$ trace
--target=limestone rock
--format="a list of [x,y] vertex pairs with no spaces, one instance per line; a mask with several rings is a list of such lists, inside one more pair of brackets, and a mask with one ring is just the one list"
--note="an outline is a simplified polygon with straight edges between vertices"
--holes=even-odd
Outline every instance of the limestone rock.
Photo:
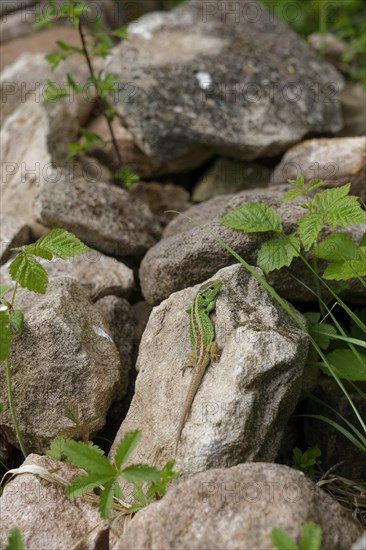
[[[80,549],[96,550],[108,547],[109,525],[107,521],[101,519],[96,505],[81,499],[74,501],[66,497],[62,486],[46,481],[39,476],[31,473],[26,473],[18,476],[11,480],[5,487],[0,500],[1,512],[0,543],[1,548],[5,548],[10,530],[15,527],[19,528],[25,548],[54,549],[68,549],[76,546]],[[57,470],[59,476],[68,481],[84,472],[56,461],[49,457],[30,454],[22,465],[27,466],[35,466],[51,470]]]
[[147,249],[155,244],[159,237],[161,232],[160,224],[146,204],[133,198],[128,192],[112,184],[96,181],[92,185],[83,177],[69,178],[65,176],[55,181],[51,181],[41,189],[35,200],[35,208],[39,221],[49,227],[62,227],[72,232],[85,243],[107,254],[115,256],[141,256]]
[[354,544],[351,549],[352,550],[366,550],[366,531]]
[[[223,286],[217,301],[214,322],[217,341],[221,355],[218,363],[210,366],[205,374],[184,427],[178,449],[177,462],[178,471],[186,475],[214,467],[230,466],[243,461],[275,460],[283,429],[296,404],[300,392],[302,372],[307,352],[307,339],[290,317],[270,299],[263,287],[238,264],[219,271],[212,279],[221,279]],[[192,303],[200,284],[172,295],[152,312],[142,339],[136,367],[138,371],[134,398],[126,418],[123,422],[112,447],[111,457],[125,433],[137,427],[142,427],[142,437],[133,457],[134,462],[150,463],[159,447],[159,464],[163,464],[173,456],[177,429],[191,374],[182,377],[181,369],[186,363],[189,350],[189,317],[184,309]]]
[[366,200],[366,136],[359,137],[326,138],[307,140],[289,149],[273,172],[272,183],[275,185],[283,183],[290,179],[295,179],[297,173],[301,173],[306,181],[315,178],[323,179],[328,187],[334,187],[351,182],[351,194],[359,196],[362,200]]
[[350,513],[301,473],[291,468],[277,464],[256,463],[243,464],[227,469],[214,469],[198,474],[170,489],[164,498],[141,511],[130,523],[113,550],[148,550],[155,547],[164,550],[175,548],[189,548],[193,550],[219,549],[244,550],[273,550],[269,536],[273,528],[282,528],[299,544],[304,522],[313,522],[322,528],[322,550],[347,550],[363,530],[353,520]]
[[341,136],[347,136],[351,137],[356,136],[361,136],[366,134],[366,118],[365,113],[366,97],[366,93],[360,82],[348,82],[340,97],[344,122],[344,128],[336,135]]
[[[64,415],[64,406],[69,403],[78,403],[82,422],[91,417],[97,417],[93,427],[93,434],[104,425],[106,414],[112,402],[121,396],[121,382],[122,370],[118,354],[109,332],[109,328],[104,319],[85,292],[73,279],[59,278],[50,282],[46,295],[35,294],[20,289],[17,295],[15,305],[24,311],[26,323],[22,334],[14,338],[10,358],[14,399],[18,418],[28,451],[41,453],[47,449],[52,439],[62,430],[70,426],[70,422]],[[14,445],[17,445],[7,403],[3,370],[0,375],[1,381],[0,398],[4,405],[4,410],[1,416],[1,425]]]
[[[319,58],[304,41],[283,23],[276,20],[262,3],[251,0],[239,0],[235,6],[239,16],[228,14],[229,4],[217,1],[192,0],[167,13],[161,12],[146,15],[129,25],[128,39],[116,48],[106,64],[106,70],[119,79],[119,84],[110,98],[125,125],[130,129],[139,148],[149,156],[164,162],[204,163],[211,153],[248,160],[281,153],[309,133],[334,133],[342,128],[342,119],[337,94],[343,88],[343,79],[334,67]],[[328,99],[330,88],[333,92],[331,103]],[[314,94],[314,81],[318,88]]]

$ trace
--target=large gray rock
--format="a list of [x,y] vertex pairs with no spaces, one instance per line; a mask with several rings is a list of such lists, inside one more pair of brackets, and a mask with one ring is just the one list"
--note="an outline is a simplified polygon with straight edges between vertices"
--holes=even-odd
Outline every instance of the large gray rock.
[[[96,417],[92,430],[94,434],[104,425],[107,411],[114,400],[121,398],[126,388],[121,388],[122,368],[118,354],[109,332],[109,328],[104,319],[85,292],[73,279],[59,278],[50,282],[46,295],[38,295],[21,289],[17,294],[15,305],[25,312],[26,321],[23,333],[14,339],[10,359],[15,406],[19,422],[28,450],[41,453],[47,449],[52,439],[62,430],[71,424],[64,414],[64,406],[69,403],[78,403],[81,421]],[[2,427],[13,444],[17,444],[7,402],[3,368],[0,374],[0,398],[4,405],[4,410],[0,419]]]
[[323,179],[327,187],[335,187],[351,182],[351,193],[360,197],[362,200],[366,200],[366,136],[360,137],[326,138],[307,140],[289,149],[275,169],[272,178],[272,183],[276,185],[285,182],[289,179],[295,179],[297,174],[301,173],[306,181],[316,178]]
[[[0,541],[0,547],[5,549],[10,529],[18,527],[21,533],[25,548],[32,549],[64,550],[73,548],[95,550],[108,547],[109,527],[108,521],[101,519],[96,505],[83,499],[71,500],[64,494],[64,487],[48,481],[33,473],[23,473],[10,481],[5,487],[0,500],[1,512]],[[49,457],[32,454],[27,457],[22,466],[27,467],[33,466],[54,471],[67,482],[84,472],[54,460]]]
[[229,13],[230,4],[218,1],[191,0],[168,13],[160,12],[145,15],[129,26],[129,39],[118,46],[106,65],[106,69],[120,80],[119,88],[110,96],[124,123],[134,135],[136,143],[147,155],[165,162],[180,162],[187,167],[205,161],[210,153],[250,160],[280,153],[309,133],[334,133],[342,128],[342,120],[337,94],[342,88],[344,81],[334,67],[319,58],[300,37],[271,15],[265,6],[255,0],[240,0],[233,5],[238,16]]
[[366,550],[366,531],[354,544],[351,549],[352,550]]
[[[142,292],[146,300],[152,304],[157,304],[174,292],[212,276],[217,270],[238,261],[208,234],[184,217],[178,217],[165,228],[163,239],[146,253],[140,267],[140,276]],[[236,207],[247,202],[266,203],[275,208],[281,219],[285,231],[289,233],[294,230],[300,217],[304,215],[304,210],[296,203],[281,202],[284,192],[290,186],[280,186],[267,189],[257,189],[238,193],[234,195],[222,195],[188,209],[184,214],[216,234],[248,262],[255,265],[258,250],[263,242],[269,238],[268,234],[247,234],[227,228],[218,223],[218,219]],[[272,271],[266,279],[282,296],[291,301],[314,301],[314,294],[305,288],[300,280],[313,289],[314,283],[312,274],[300,259],[295,259],[290,268]],[[365,303],[366,298],[363,286],[356,280],[351,280],[350,290],[343,295],[355,303]],[[363,225],[358,225],[344,231],[356,242],[359,242],[365,230]],[[327,235],[327,230],[323,231],[323,238]]]
[[51,228],[62,227],[72,232],[85,243],[107,254],[115,256],[141,256],[150,247],[156,243],[161,233],[160,224],[145,203],[134,198],[126,191],[112,184],[97,181],[92,184],[84,177],[67,177],[66,174],[55,181],[49,181],[40,191],[35,200],[35,210],[40,222]]
[[141,511],[129,524],[113,550],[148,550],[155,548],[167,550],[173,548],[199,550],[213,549],[248,550],[273,550],[269,536],[273,528],[282,528],[299,544],[304,522],[313,522],[322,528],[321,550],[347,550],[363,530],[353,520],[350,513],[301,473],[291,468],[277,464],[256,463],[239,465],[228,469],[216,469],[204,472],[170,489],[164,498]]
[[[177,456],[177,468],[180,473],[188,475],[214,467],[231,466],[243,461],[273,461],[277,454],[284,427],[297,402],[301,386],[301,379],[307,353],[307,339],[290,317],[274,303],[262,286],[238,264],[219,271],[214,278],[222,281],[223,287],[218,298],[214,322],[217,341],[221,355],[219,362],[208,367],[197,393],[182,433]],[[137,427],[142,428],[142,438],[133,456],[133,462],[149,463],[159,447],[159,463],[163,464],[174,454],[177,429],[191,374],[182,375],[181,369],[186,364],[189,351],[189,317],[184,309],[192,303],[200,284],[172,295],[152,312],[142,339],[136,367],[138,371],[134,398],[113,444],[111,456],[126,432]]]
[[29,226],[16,217],[8,215],[0,215],[0,264],[4,264],[12,253],[11,250],[12,248],[28,244],[31,242],[31,231]]

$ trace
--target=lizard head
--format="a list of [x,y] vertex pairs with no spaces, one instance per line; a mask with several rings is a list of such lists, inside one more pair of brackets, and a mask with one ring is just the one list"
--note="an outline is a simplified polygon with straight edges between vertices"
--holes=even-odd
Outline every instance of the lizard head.
[[222,287],[222,282],[217,280],[213,280],[206,283],[199,289],[199,293],[201,300],[202,301],[206,304],[208,304],[215,300],[220,291]]

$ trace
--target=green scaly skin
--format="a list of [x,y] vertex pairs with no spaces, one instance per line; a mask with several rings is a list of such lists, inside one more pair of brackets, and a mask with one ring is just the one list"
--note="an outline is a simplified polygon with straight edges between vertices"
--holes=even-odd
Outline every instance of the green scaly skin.
[[218,348],[217,344],[214,340],[215,335],[214,328],[209,314],[215,310],[217,297],[222,287],[221,281],[210,281],[199,289],[192,305],[186,309],[190,316],[190,338],[193,351],[188,355],[189,361],[182,369],[190,368],[194,369],[178,427],[176,440],[175,453],[176,455],[181,434],[194,399],[206,369],[210,363],[218,358]]

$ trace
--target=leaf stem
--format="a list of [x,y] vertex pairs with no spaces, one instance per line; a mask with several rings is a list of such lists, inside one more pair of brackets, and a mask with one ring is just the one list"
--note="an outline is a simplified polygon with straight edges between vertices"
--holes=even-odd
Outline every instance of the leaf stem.
[[24,457],[25,458],[27,457],[27,453],[24,442],[23,438],[18,422],[15,410],[11,381],[10,361],[8,356],[5,362],[5,372],[7,388],[7,394],[9,407],[16,434],[17,439]]
[[110,120],[105,110],[105,101],[99,94],[97,84],[96,85],[97,80],[88,50],[83,29],[81,19],[78,25],[78,29],[80,37],[82,43],[82,47],[84,54],[89,70],[91,76],[93,80],[94,85],[98,98],[99,103],[102,109],[103,114],[108,126],[112,141],[115,152],[118,160],[119,165],[123,164],[122,158],[119,150],[113,128]]
[[16,282],[14,287],[10,303],[11,308],[13,309],[14,305],[14,302],[16,293],[18,286],[18,282]]

